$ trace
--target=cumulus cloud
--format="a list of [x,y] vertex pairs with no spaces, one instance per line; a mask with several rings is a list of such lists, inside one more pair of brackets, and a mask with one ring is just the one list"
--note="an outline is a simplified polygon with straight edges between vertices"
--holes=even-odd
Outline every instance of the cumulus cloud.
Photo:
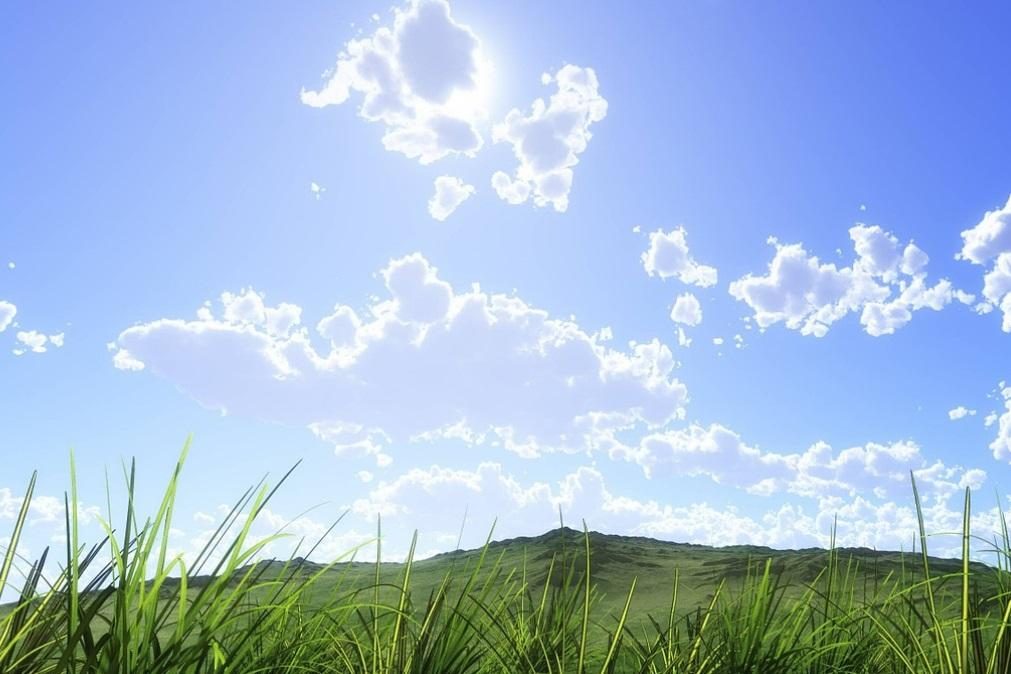
[[693,424],[683,429],[665,430],[647,434],[637,444],[626,444],[612,436],[600,440],[614,458],[623,458],[639,463],[650,477],[676,475],[707,476],[716,483],[759,494],[787,493],[809,497],[834,495],[850,497],[871,492],[882,498],[899,498],[908,491],[910,470],[914,472],[924,493],[945,499],[958,491],[967,480],[977,487],[985,477],[984,472],[928,460],[915,442],[872,443],[836,451],[826,442],[819,442],[800,453],[781,453],[761,450],[748,444],[735,432],[718,423],[707,426]]
[[440,176],[435,179],[434,186],[435,192],[428,203],[429,214],[438,221],[443,221],[455,211],[457,207],[474,194],[475,189],[472,185],[466,184],[459,177]]
[[972,228],[962,232],[963,248],[956,258],[970,261],[976,264],[983,264],[995,258],[1002,253],[1011,251],[1011,195],[1003,208],[986,212],[980,222]]
[[692,293],[685,293],[678,296],[672,308],[670,315],[671,320],[677,323],[692,326],[696,326],[701,323],[703,316],[701,305],[698,299]]
[[17,307],[12,303],[5,301],[0,301],[0,332],[5,331],[8,327],[12,325],[17,312]]
[[[32,499],[29,506],[27,523],[29,527],[41,524],[61,524],[65,521],[66,506],[63,498],[36,494]],[[18,514],[25,498],[7,487],[0,489],[0,520],[13,520]],[[90,524],[100,513],[99,507],[85,504],[78,504],[77,509],[81,524]]]
[[963,406],[959,406],[948,411],[948,416],[950,420],[959,420],[969,416],[975,416],[978,412],[974,409],[969,409]]
[[548,85],[554,82],[558,88],[546,104],[542,98],[535,99],[528,116],[514,107],[502,122],[494,126],[492,134],[494,142],[511,143],[518,165],[513,175],[498,170],[492,177],[492,185],[501,199],[511,204],[521,204],[531,197],[538,208],[550,205],[559,213],[567,210],[573,179],[573,168],[579,161],[579,155],[585,151],[592,136],[590,126],[606,118],[608,102],[598,92],[599,85],[594,69],[567,64],[554,75],[544,74],[541,83]]
[[318,322],[316,337],[302,324],[301,311],[293,305],[267,306],[262,295],[252,290],[223,294],[217,314],[204,306],[195,320],[164,318],[124,329],[116,341],[112,362],[121,369],[149,371],[172,382],[209,409],[304,426],[337,446],[387,462],[386,446],[415,439],[447,437],[469,444],[491,444],[531,457],[545,451],[585,451],[597,434],[660,426],[683,416],[688,391],[673,375],[676,364],[670,349],[656,340],[614,348],[573,321],[558,319],[512,295],[486,293],[476,286],[464,292],[453,289],[423,256],[416,254],[391,261],[381,274],[389,296],[370,305],[362,314],[342,304]]
[[681,226],[669,232],[664,232],[659,229],[649,234],[649,247],[641,256],[642,265],[650,277],[657,276],[662,279],[673,277],[686,284],[707,287],[715,285],[717,281],[717,270],[713,267],[701,264],[694,260],[689,251],[686,230]]
[[[592,529],[634,535],[643,535],[684,542],[713,545],[750,544],[789,547],[827,546],[838,515],[837,545],[897,549],[906,545],[918,529],[908,485],[896,502],[870,491],[857,494],[811,494],[803,503],[782,503],[745,515],[734,506],[716,507],[705,503],[673,504],[616,493],[597,468],[581,467],[556,482],[522,483],[499,463],[486,462],[471,470],[436,467],[413,469],[390,481],[380,482],[367,497],[354,501],[353,512],[368,519],[382,514],[388,526],[406,525],[409,530],[421,523],[446,522],[446,534],[454,534],[466,510],[468,527],[480,536],[485,535],[493,520],[497,520],[496,536],[536,535],[557,525],[559,510],[566,522],[577,523],[584,519]],[[946,492],[925,504],[928,531],[958,530],[961,516],[950,504],[952,493]],[[998,523],[992,513],[978,510],[974,524],[976,531],[990,530]],[[447,522],[445,503],[459,504],[459,520]],[[970,487],[978,487],[978,476],[974,476]],[[472,533],[471,544],[481,542]]]
[[995,422],[998,426],[997,435],[990,445],[994,458],[1000,460],[1011,460],[1011,386],[1001,382],[998,390],[1004,401],[1004,410],[1002,414],[988,416],[987,426],[992,426]]
[[46,353],[50,347],[59,348],[64,345],[64,333],[59,333],[51,335],[47,335],[38,331],[32,330],[30,331],[20,331],[16,333],[16,340],[20,346],[13,349],[13,353],[20,356],[28,352],[37,353]]
[[977,308],[978,313],[988,313],[998,307],[1003,313],[1002,328],[1003,332],[1011,332],[1011,196],[1004,207],[998,210],[986,212],[980,222],[974,227],[962,232],[963,248],[956,258],[978,265],[990,265],[984,276],[983,301]]
[[857,256],[850,266],[841,268],[832,263],[824,263],[807,252],[801,244],[782,244],[770,238],[777,251],[764,276],[748,275],[731,283],[730,294],[753,309],[755,322],[763,329],[781,321],[787,328],[800,331],[804,335],[825,336],[833,323],[851,313],[859,313],[864,330],[872,336],[891,334],[911,320],[913,312],[927,308],[939,311],[954,300],[967,304],[975,300],[972,295],[953,289],[951,282],[943,278],[931,287],[926,282],[927,255],[911,241],[902,247],[896,237],[876,225],[858,224],[848,230]]
[[316,91],[302,90],[301,101],[315,108],[344,104],[355,92],[363,98],[358,114],[366,121],[384,123],[386,130],[382,142],[387,150],[399,152],[426,165],[452,154],[474,156],[484,143],[475,125],[485,117],[484,98],[487,92],[490,66],[482,56],[480,40],[468,27],[454,21],[447,0],[413,0],[394,10],[392,27],[382,25],[370,36],[347,42],[323,87]]

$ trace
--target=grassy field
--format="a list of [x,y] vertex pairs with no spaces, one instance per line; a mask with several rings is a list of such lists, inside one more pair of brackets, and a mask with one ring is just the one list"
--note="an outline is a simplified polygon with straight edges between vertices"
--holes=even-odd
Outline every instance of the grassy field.
[[81,544],[76,519],[76,483],[68,492],[67,547],[57,565],[48,553],[15,575],[16,550],[27,515],[27,498],[0,562],[0,587],[17,587],[21,599],[0,609],[0,672],[130,672],[353,672],[394,673],[631,672],[656,673],[893,672],[954,674],[1011,672],[1011,639],[1005,634],[1011,611],[1007,535],[996,567],[969,562],[968,516],[963,533],[963,559],[947,560],[928,557],[921,525],[921,550],[914,555],[856,549],[780,551],[750,546],[715,548],[559,528],[538,537],[492,542],[477,550],[453,552],[426,559],[400,563],[256,561],[269,540],[252,542],[249,527],[274,493],[262,484],[244,494],[201,555],[185,561],[169,557],[169,535],[181,459],[157,512],[142,518],[127,502],[125,519],[94,547]]

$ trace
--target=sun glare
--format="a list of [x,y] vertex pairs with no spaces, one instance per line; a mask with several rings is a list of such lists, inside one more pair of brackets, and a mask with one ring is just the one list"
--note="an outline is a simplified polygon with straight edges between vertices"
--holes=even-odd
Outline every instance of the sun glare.
[[494,67],[490,60],[479,52],[475,57],[476,66],[474,77],[474,85],[466,89],[456,88],[447,100],[439,107],[439,111],[453,117],[463,119],[487,118],[493,93],[493,83]]

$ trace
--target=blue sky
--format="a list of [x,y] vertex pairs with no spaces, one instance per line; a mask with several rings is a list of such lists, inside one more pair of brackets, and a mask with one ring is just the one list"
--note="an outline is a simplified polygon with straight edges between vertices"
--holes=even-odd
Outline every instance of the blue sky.
[[[839,514],[844,543],[894,548],[910,540],[908,470],[920,471],[935,531],[953,527],[963,487],[979,489],[979,527],[991,526],[997,498],[1006,506],[1011,438],[1005,313],[1011,314],[1011,176],[1005,48],[991,30],[1011,17],[999,3],[967,13],[945,5],[691,3],[620,4],[431,2],[417,4],[323,3],[204,6],[4,7],[0,12],[5,100],[0,127],[0,454],[0,526],[10,515],[33,469],[41,473],[40,494],[57,499],[67,486],[69,449],[77,453],[85,507],[99,517],[105,471],[136,455],[149,501],[188,434],[194,435],[176,536],[184,554],[244,486],[303,460],[264,528],[320,505],[292,527],[307,535],[350,508],[327,554],[368,538],[381,511],[394,555],[417,527],[427,553],[452,547],[466,509],[466,543],[480,542],[496,514],[500,536],[543,531],[562,512],[595,528],[704,543],[825,544],[832,515]],[[32,551],[60,538],[56,502],[41,500],[28,540]],[[439,182],[443,204],[429,209]]]

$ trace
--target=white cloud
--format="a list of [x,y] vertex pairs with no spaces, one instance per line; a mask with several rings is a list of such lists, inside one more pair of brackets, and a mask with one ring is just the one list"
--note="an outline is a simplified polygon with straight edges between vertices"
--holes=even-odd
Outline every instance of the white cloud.
[[567,210],[574,169],[591,138],[590,125],[605,119],[608,103],[598,92],[598,82],[594,69],[566,64],[554,76],[542,75],[542,84],[556,83],[557,89],[546,104],[540,97],[533,102],[530,114],[525,116],[520,110],[514,108],[506,116],[504,121],[493,128],[493,141],[510,143],[519,164],[513,176],[499,170],[492,176],[492,184],[500,198],[511,204],[523,203],[532,195],[535,204],[540,207],[552,205],[557,212]]
[[988,313],[997,307],[1003,312],[1002,331],[1011,333],[1011,196],[1002,209],[986,212],[980,222],[974,227],[962,232],[963,246],[956,258],[980,265],[986,265],[992,263],[984,278],[983,296],[985,301],[976,307],[979,314]]
[[848,230],[857,255],[850,267],[838,267],[832,263],[822,263],[818,257],[809,255],[801,244],[784,245],[770,238],[777,251],[765,276],[748,275],[731,283],[730,294],[750,307],[760,328],[765,328],[780,322],[804,335],[824,336],[834,322],[851,313],[859,312],[861,323],[867,333],[873,336],[892,334],[911,320],[913,312],[926,308],[940,310],[954,300],[968,304],[974,299],[971,295],[954,289],[948,280],[942,279],[932,286],[926,284],[927,255],[912,242],[902,247],[896,237],[877,226],[858,224]]
[[132,358],[129,353],[124,350],[118,348],[114,351],[112,360],[113,364],[116,369],[127,371],[142,371],[145,367],[144,363]]
[[[453,514],[446,511],[447,503],[459,509],[458,516],[461,522],[466,511],[473,506],[479,506],[484,513],[505,520],[515,517],[518,510],[535,505],[541,506],[544,529],[550,528],[552,519],[557,520],[557,510],[553,514],[549,488],[539,483],[525,489],[497,463],[483,463],[474,471],[444,468],[437,466],[428,469],[414,468],[391,482],[382,482],[365,498],[356,500],[352,508],[358,514],[370,518],[380,513],[384,518],[409,515],[419,521],[442,522],[453,519]],[[458,522],[450,522],[450,527]]]
[[321,199],[322,194],[326,192],[326,188],[320,185],[315,182],[310,182],[310,190],[314,197],[317,201]]
[[991,422],[989,416],[987,426],[997,423],[998,427],[997,435],[989,446],[995,459],[1011,461],[1011,387],[1001,382],[999,390],[1004,402],[1004,412]]
[[1003,332],[1011,332],[1011,252],[1000,253],[990,271],[985,273],[983,295],[986,300],[979,308],[979,313],[989,313],[993,307],[999,308],[1003,313],[1002,328]]
[[13,350],[15,355],[22,355],[28,352],[39,353],[43,353],[47,352],[49,347],[59,348],[64,345],[64,333],[59,333],[47,336],[43,333],[33,330],[29,331],[20,331],[16,333],[16,337],[17,341],[21,346]]
[[701,264],[694,260],[689,251],[686,230],[680,226],[668,233],[658,229],[649,235],[649,248],[641,256],[642,265],[650,277],[657,276],[663,279],[674,277],[684,283],[701,287],[715,286],[718,277],[717,270],[713,267]]
[[692,293],[685,293],[678,296],[672,308],[670,315],[671,320],[677,323],[692,326],[697,326],[702,322],[703,314],[700,302]]
[[198,320],[162,319],[125,329],[119,336],[113,362],[122,369],[145,370],[171,381],[206,407],[240,415],[306,426],[342,450],[383,459],[388,444],[409,442],[411,438],[448,436],[468,444],[493,444],[527,456],[546,451],[583,451],[599,433],[660,426],[683,415],[688,391],[672,374],[676,364],[670,349],[656,340],[615,349],[571,320],[559,320],[513,296],[485,293],[475,286],[467,292],[455,291],[419,253],[390,262],[382,274],[390,298],[374,302],[363,317],[342,305],[318,324],[318,332],[329,342],[321,352],[296,311],[285,330],[271,328],[268,317],[273,311],[254,290],[223,294],[221,313],[202,312]]
[[[353,512],[368,519],[382,512],[385,524],[409,528],[444,521],[451,542],[465,511],[472,544],[478,542],[497,518],[496,537],[539,534],[557,525],[559,509],[566,523],[577,525],[583,519],[591,529],[631,535],[642,535],[683,542],[713,545],[752,544],[787,548],[827,546],[838,514],[837,545],[898,549],[906,545],[918,528],[908,483],[897,502],[870,492],[852,495],[812,494],[806,503],[782,503],[750,516],[731,506],[721,508],[702,503],[673,505],[615,493],[606,483],[601,471],[583,466],[554,483],[542,482],[523,484],[497,463],[483,463],[473,470],[450,469],[437,466],[413,469],[390,482],[380,482],[367,497],[354,502]],[[954,492],[947,491],[924,498],[926,525],[931,532],[958,530],[961,516],[949,503]],[[978,511],[973,524],[975,531],[993,530],[997,522],[994,512]],[[445,503],[459,504],[458,520],[446,517]],[[980,476],[972,475],[966,485],[978,489]],[[933,551],[942,549],[935,541]]]
[[455,211],[457,207],[474,194],[475,189],[472,185],[466,184],[459,177],[440,176],[435,179],[434,186],[435,192],[428,203],[429,214],[438,221],[443,221]]
[[354,310],[350,307],[337,304],[334,308],[334,312],[320,320],[316,327],[318,334],[330,341],[333,350],[355,347],[361,326],[361,321]]
[[625,444],[612,435],[600,439],[600,446],[606,447],[612,458],[622,458],[640,464],[649,477],[684,476],[709,476],[715,483],[759,494],[788,493],[812,498],[826,496],[852,496],[874,492],[881,498],[900,498],[908,491],[910,470],[914,471],[925,498],[947,498],[959,490],[966,479],[975,487],[986,478],[985,472],[928,460],[915,442],[871,443],[836,451],[827,443],[819,441],[800,453],[784,453],[765,451],[749,445],[735,432],[719,424],[705,426],[693,424],[686,428],[649,433],[635,443]]
[[[27,523],[31,527],[40,524],[54,524],[62,525],[65,519],[66,508],[64,498],[37,494],[33,496],[29,507]],[[0,488],[0,520],[13,520],[21,509],[24,497],[16,494],[9,488]],[[89,524],[100,515],[99,507],[79,503],[77,509],[81,524]]]
[[13,322],[17,312],[17,307],[12,303],[5,301],[0,301],[0,332],[5,331]]
[[1011,195],[1003,208],[986,212],[980,222],[972,228],[961,233],[963,241],[963,247],[961,251],[956,257],[977,264],[984,264],[1002,253],[1011,251]]
[[969,416],[975,416],[978,412],[974,409],[969,409],[963,406],[959,406],[948,411],[948,416],[950,420],[959,420]]
[[506,173],[499,171],[492,175],[491,184],[499,198],[512,205],[516,205],[524,203],[529,197],[531,190],[530,183],[520,180],[514,180]]
[[712,337],[712,343],[717,346],[719,346],[723,345],[725,341],[723,337],[716,336],[718,337]]
[[347,42],[321,90],[300,92],[303,104],[318,108],[345,103],[354,91],[363,95],[359,114],[364,120],[386,124],[383,147],[428,164],[451,154],[475,155],[484,143],[475,125],[485,117],[484,99],[487,95],[490,66],[483,58],[479,39],[468,27],[455,21],[446,0],[413,0],[393,12],[393,27],[380,26],[371,36]]

